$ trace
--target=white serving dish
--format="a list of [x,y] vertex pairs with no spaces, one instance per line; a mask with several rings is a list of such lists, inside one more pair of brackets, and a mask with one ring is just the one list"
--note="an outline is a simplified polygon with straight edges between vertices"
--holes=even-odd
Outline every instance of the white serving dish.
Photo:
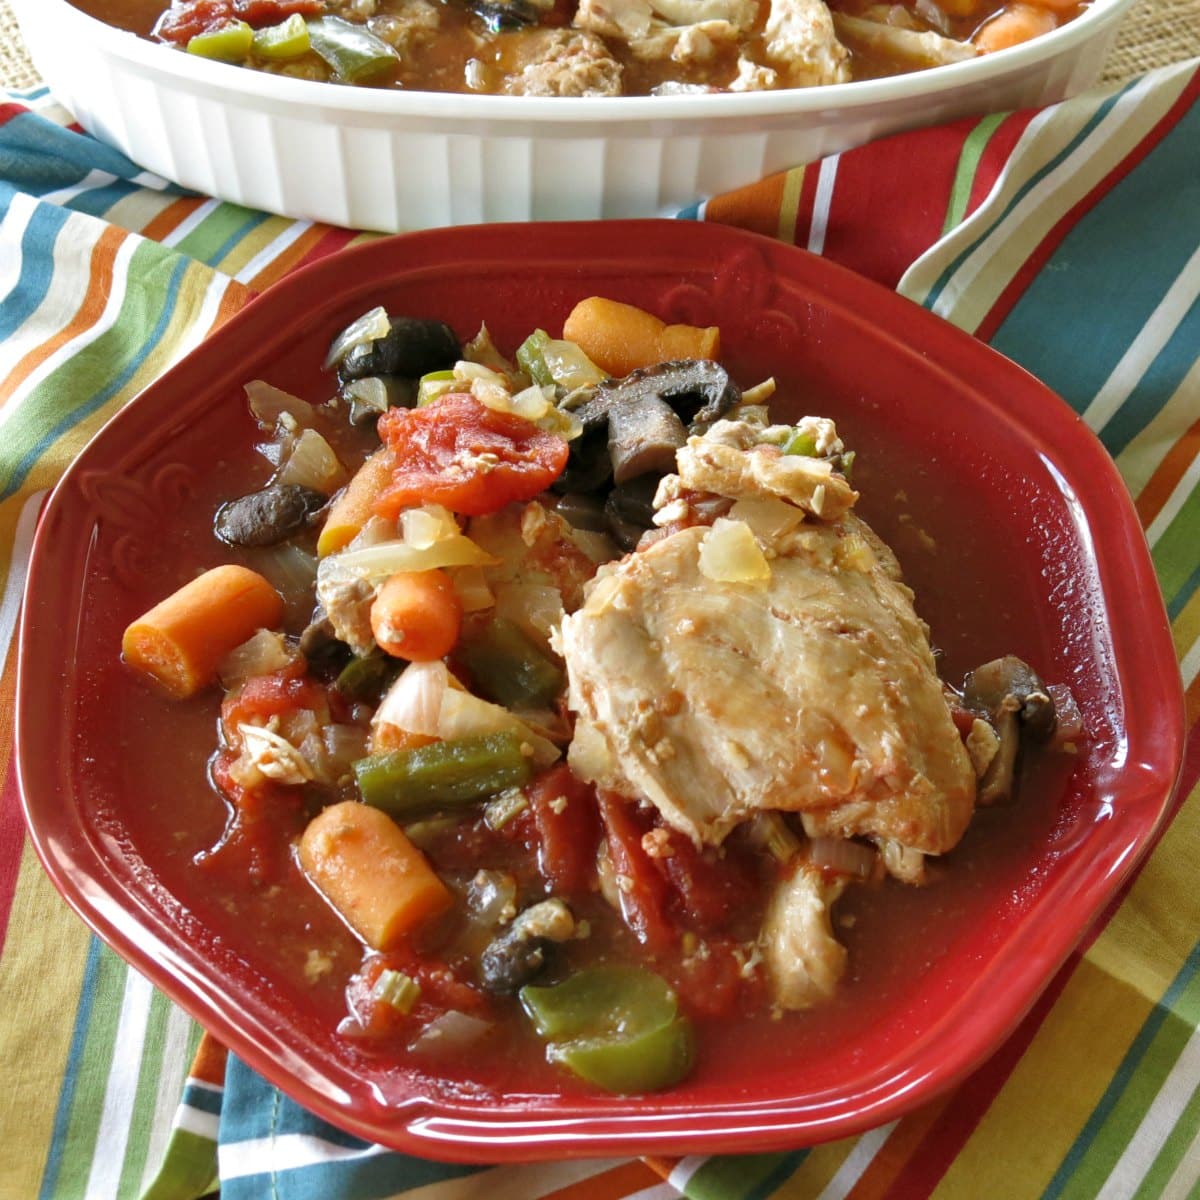
[[694,203],[783,169],[866,143],[884,135],[972,115],[1047,104],[1077,93],[1096,81],[1130,0],[1098,0],[1071,24],[1022,46],[917,74],[807,89],[741,94],[606,98],[507,97],[372,90],[289,79],[195,58],[104,25],[60,0],[12,0],[32,60],[53,92],[85,129],[159,175],[203,193],[267,211],[360,229],[388,231],[483,222],[669,216]]

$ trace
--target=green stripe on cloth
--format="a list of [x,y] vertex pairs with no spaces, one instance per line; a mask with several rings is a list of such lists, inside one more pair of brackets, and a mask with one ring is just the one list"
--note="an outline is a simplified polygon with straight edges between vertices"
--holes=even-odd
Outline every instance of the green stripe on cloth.
[[88,1009],[80,1059],[74,1066],[74,1084],[67,1127],[53,1196],[55,1200],[71,1200],[88,1195],[88,1184],[97,1150],[97,1141],[113,1056],[113,1051],[129,967],[106,947],[101,947],[93,980],[93,1003]]
[[1184,1155],[1195,1152],[1194,1142],[1200,1129],[1200,1087],[1193,1091],[1189,1100],[1138,1189],[1131,1200],[1149,1200],[1166,1195],[1168,1186],[1184,1161]]
[[1200,489],[1192,491],[1171,522],[1157,539],[1151,549],[1152,559],[1170,617],[1175,618],[1196,589],[1197,583],[1196,547],[1200,532]]
[[141,1195],[141,1200],[189,1200],[215,1192],[219,1186],[216,1143],[211,1139],[184,1129],[176,1128],[171,1135],[162,1164],[157,1174]]
[[219,203],[209,212],[174,245],[174,250],[198,261],[214,267],[242,240],[271,217],[266,214],[229,203]]
[[807,1149],[794,1152],[711,1158],[692,1175],[685,1185],[687,1200],[764,1200],[793,1173],[808,1154]]
[[980,162],[988,143],[993,135],[1009,114],[997,113],[983,118],[969,134],[963,145],[952,184],[947,210],[942,229],[943,236],[960,223],[964,217]]

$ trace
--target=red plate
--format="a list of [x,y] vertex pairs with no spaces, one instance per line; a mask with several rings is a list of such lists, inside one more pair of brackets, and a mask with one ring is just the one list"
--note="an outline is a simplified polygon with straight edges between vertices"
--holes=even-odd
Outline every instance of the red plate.
[[[1149,846],[1168,809],[1182,758],[1183,710],[1177,662],[1145,541],[1114,464],[1074,412],[1022,369],[920,308],[819,258],[758,236],[705,224],[651,221],[454,228],[371,242],[322,261],[271,288],[133,402],[96,437],[52,494],[35,543],[21,632],[17,738],[19,777],[31,834],[45,867],[67,900],[102,938],[268,1079],[323,1117],[360,1135],[415,1154],[468,1161],[510,1161],[558,1156],[772,1150],[851,1134],[895,1118],[964,1078],[1015,1026]],[[951,680],[982,660],[1011,650],[1075,692],[1089,733],[1070,774],[1040,776],[1010,815],[984,819],[998,848],[971,887],[923,889],[885,969],[854,949],[861,981],[832,1013],[791,1020],[741,1049],[720,1051],[679,1089],[645,1098],[594,1097],[544,1084],[448,1077],[365,1059],[333,1034],[331,1013],[279,965],[272,930],[224,912],[191,856],[219,834],[224,813],[203,784],[205,738],[180,739],[179,730],[213,730],[215,697],[171,707],[152,698],[118,663],[120,630],[191,571],[222,559],[206,523],[254,438],[241,387],[256,376],[318,402],[332,391],[319,365],[332,335],[370,306],[444,319],[467,337],[485,320],[506,352],[538,325],[556,332],[575,301],[592,293],[640,304],[673,321],[721,325],[725,359],[744,386],[774,374],[779,415],[829,414],[857,455],[863,513],[897,548]]]

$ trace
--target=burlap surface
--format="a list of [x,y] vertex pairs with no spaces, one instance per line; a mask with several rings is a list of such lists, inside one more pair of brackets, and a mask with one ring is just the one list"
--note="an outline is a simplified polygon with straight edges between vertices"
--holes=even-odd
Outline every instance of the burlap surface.
[[[1104,73],[1104,82],[1117,81],[1168,63],[1200,55],[1200,0],[1140,0],[1125,19]],[[40,79],[26,52],[8,0],[0,0],[0,85],[10,88],[34,87]]]

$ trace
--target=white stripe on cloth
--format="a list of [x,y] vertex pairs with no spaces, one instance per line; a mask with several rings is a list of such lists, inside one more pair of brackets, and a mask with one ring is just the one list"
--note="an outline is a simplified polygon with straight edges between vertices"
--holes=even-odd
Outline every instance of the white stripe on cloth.
[[886,1141],[896,1127],[897,1122],[893,1122],[862,1134],[845,1160],[820,1194],[817,1200],[843,1200],[851,1192]]
[[218,208],[221,202],[214,199],[210,199],[199,205],[178,225],[159,240],[164,246],[175,247],[192,232],[210,215]]
[[125,985],[91,1165],[85,1194],[89,1198],[107,1198],[118,1194],[132,1122],[153,992],[152,985],[136,971],[125,967]]
[[[183,1106],[179,1103],[191,1064],[194,1024],[184,1012],[167,1001],[168,1008],[165,1033],[160,1054],[159,1072],[151,1117],[151,1125],[140,1190],[145,1190],[158,1173],[174,1126]],[[213,1131],[201,1135],[216,1140],[216,1119],[213,1114],[203,1113],[207,1117],[212,1117]]]
[[173,1125],[177,1129],[196,1135],[216,1143],[218,1139],[219,1129],[219,1114],[211,1113],[186,1105],[178,1105]]
[[310,1134],[295,1133],[222,1144],[218,1149],[220,1178],[224,1181],[334,1162],[360,1161],[388,1153],[384,1147],[373,1144],[364,1148],[343,1146]]
[[5,668],[20,612],[21,603],[38,516],[46,491],[41,489],[31,494],[22,507],[15,531],[12,554],[2,596],[0,600],[0,675]]
[[663,1183],[628,1194],[621,1200],[681,1200],[681,1194],[675,1187],[668,1183]]
[[808,250],[816,254],[823,253],[829,218],[835,186],[840,155],[832,155],[821,160],[815,192],[807,246]]
[[1184,268],[1173,282],[1138,335],[1127,349],[1082,416],[1094,431],[1100,431],[1129,397],[1149,367],[1162,352],[1200,296],[1200,248],[1196,249]]
[[1200,639],[1197,639],[1182,658],[1181,663],[1181,673],[1185,689],[1189,687],[1200,672]]
[[[1193,460],[1166,502],[1146,530],[1147,541],[1153,546],[1163,535],[1200,484],[1200,455]],[[1195,372],[1200,378],[1200,362]]]
[[1196,1090],[1196,1082],[1200,1075],[1200,1030],[1196,1030],[1189,1039],[1114,1168],[1095,1200],[1122,1200],[1133,1195],[1145,1179],[1155,1160]]
[[19,282],[22,265],[21,248],[29,221],[36,208],[36,203],[26,196],[18,195],[12,201],[0,222],[0,300],[6,299]]
[[88,191],[107,187],[122,181],[110,172],[93,167],[78,181],[66,187],[49,192],[39,194],[37,198],[40,202],[66,208],[71,200]]
[[[32,344],[45,345],[75,318],[80,298],[79,285],[81,279],[91,280],[90,260],[96,238],[106,228],[102,222],[82,214],[73,214],[55,240],[53,281],[43,301],[22,325],[21,336],[8,339],[14,355],[23,355]],[[60,346],[30,374],[0,408],[0,428],[19,407],[23,398],[61,366],[114,327],[120,315],[125,296],[129,262],[141,239],[131,236],[121,243],[114,258],[112,283],[101,314],[94,323]],[[0,375],[6,374],[16,363],[5,362],[5,354],[0,349]],[[60,280],[65,294],[55,286]]]
[[1139,495],[1167,455],[1194,425],[1200,415],[1200,360],[1196,361],[1165,404],[1134,435],[1116,457],[1116,463],[1133,496]]
[[298,220],[288,224],[281,233],[232,276],[242,284],[248,284],[263,270],[269,266],[304,234],[312,228],[312,221]]
[[1184,1200],[1193,1194],[1193,1190],[1200,1180],[1200,1130],[1185,1150],[1177,1167],[1164,1187],[1158,1200]]
[[668,1181],[682,1193],[686,1193],[686,1189],[691,1179],[709,1160],[709,1156],[687,1156],[679,1161],[669,1174]]

